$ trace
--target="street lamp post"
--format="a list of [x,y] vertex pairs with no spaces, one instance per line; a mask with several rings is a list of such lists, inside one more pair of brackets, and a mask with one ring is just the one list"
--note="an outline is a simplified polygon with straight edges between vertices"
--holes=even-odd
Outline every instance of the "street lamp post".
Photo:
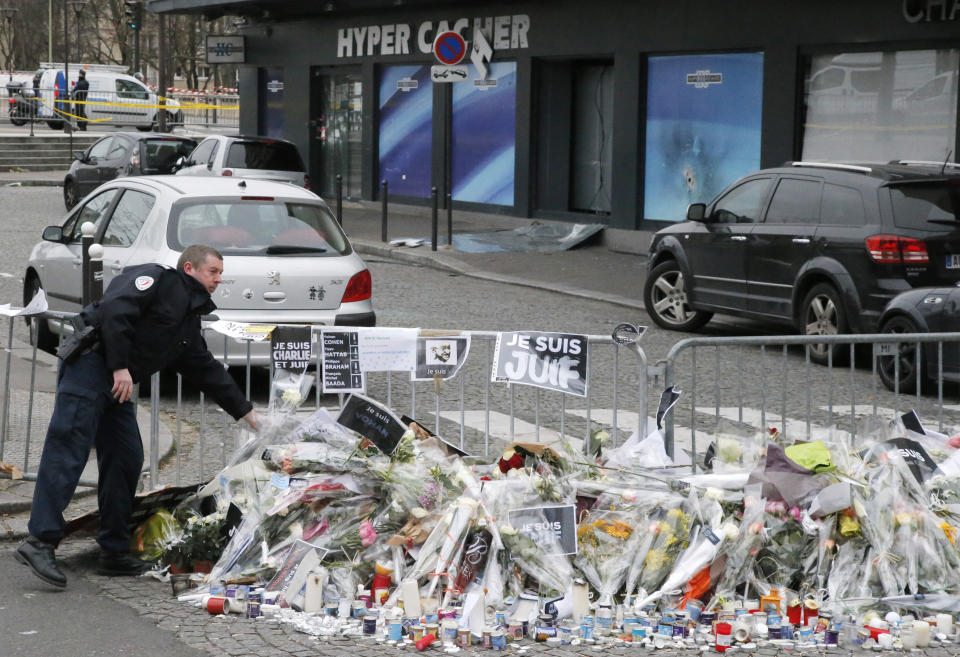
[[[62,92],[65,100],[69,100],[70,94],[69,67],[70,49],[67,8],[69,6],[74,10],[77,20],[79,26],[79,17],[84,7],[87,3],[86,0],[67,0],[64,4],[63,18],[64,26],[64,45],[65,49],[64,60],[64,88]],[[73,148],[72,139],[72,130],[70,124],[69,117],[66,115],[70,108],[69,102],[62,103],[67,109],[63,117],[64,128],[70,135],[70,146],[71,153]],[[77,40],[79,45],[79,33]]]
[[76,39],[77,61],[79,62],[81,54],[81,42],[80,38],[81,34],[80,25],[80,18],[81,14],[88,2],[88,0],[68,0],[68,3],[75,13],[76,23]]
[[9,81],[12,81],[12,73],[10,57],[13,45],[12,21],[18,9],[14,8],[2,7],[4,8],[0,8],[0,14],[3,18],[6,26],[7,44],[7,51],[6,66],[8,70],[9,77]]

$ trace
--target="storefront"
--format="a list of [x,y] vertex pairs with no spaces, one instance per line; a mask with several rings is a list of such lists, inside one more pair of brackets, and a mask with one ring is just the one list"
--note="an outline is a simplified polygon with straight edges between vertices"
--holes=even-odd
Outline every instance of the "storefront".
[[[587,3],[562,0],[501,3],[336,0],[271,3],[269,12],[253,1],[152,0],[150,10],[243,14],[246,60],[240,83],[242,102],[241,130],[291,138],[306,155],[317,192],[332,196],[339,174],[346,198],[376,199],[385,180],[392,200],[428,204],[432,186],[459,207],[531,217],[603,223],[615,228],[648,229],[683,218],[688,203],[707,200],[742,174],[789,160],[884,161],[899,159],[954,161],[957,150],[958,72],[960,68],[960,0],[900,0],[790,3],[751,1],[597,0]],[[445,32],[456,32],[464,42],[434,43]]]

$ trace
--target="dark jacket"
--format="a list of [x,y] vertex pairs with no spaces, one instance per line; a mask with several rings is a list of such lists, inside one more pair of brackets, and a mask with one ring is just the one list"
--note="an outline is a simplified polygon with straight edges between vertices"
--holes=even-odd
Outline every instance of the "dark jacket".
[[100,328],[102,352],[109,370],[129,369],[134,382],[142,382],[159,370],[171,367],[212,398],[236,420],[252,410],[252,406],[223,366],[210,353],[201,333],[201,316],[210,313],[217,308],[202,284],[182,271],[156,264],[146,264],[127,267],[110,283],[101,300],[85,307],[81,313],[85,322]]
[[85,77],[80,77],[75,85],[73,96],[75,100],[84,101],[87,99],[87,93],[89,89],[89,83]]

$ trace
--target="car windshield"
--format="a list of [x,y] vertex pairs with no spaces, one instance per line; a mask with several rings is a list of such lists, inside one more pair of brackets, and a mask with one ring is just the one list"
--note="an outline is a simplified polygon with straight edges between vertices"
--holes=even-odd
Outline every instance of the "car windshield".
[[225,166],[229,168],[239,168],[284,171],[304,171],[303,163],[295,146],[282,142],[235,142],[230,145]]
[[169,232],[171,247],[180,250],[192,244],[204,244],[214,247],[226,254],[259,254],[337,256],[349,253],[349,244],[332,215],[324,206],[314,203],[302,203],[242,200],[238,198],[226,200],[204,200],[176,206],[172,213]]
[[[895,225],[899,227],[940,232],[944,230],[943,224],[960,221],[960,184],[952,183],[937,182],[933,183],[910,184],[891,186],[890,191]],[[960,229],[960,222],[956,226]]]
[[143,139],[141,150],[142,155],[141,168],[144,174],[170,174],[174,172],[174,167],[178,158],[188,156],[196,146],[196,141],[187,139],[159,138]]

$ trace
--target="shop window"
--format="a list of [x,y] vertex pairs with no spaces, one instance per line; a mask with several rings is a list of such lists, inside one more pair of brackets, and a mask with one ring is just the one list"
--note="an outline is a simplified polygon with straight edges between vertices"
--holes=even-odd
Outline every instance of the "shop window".
[[728,185],[738,178],[759,168],[761,137],[763,53],[729,53],[650,57],[647,68],[646,123],[644,185],[644,217],[651,220],[683,221],[689,204],[710,201]]
[[284,72],[282,68],[265,68],[260,70],[260,135],[284,139]]
[[378,181],[387,180],[389,185],[389,193],[419,197],[429,197],[431,187],[431,166],[433,91],[429,65],[413,65],[409,66],[384,66],[381,70],[379,89],[379,172]]
[[956,147],[957,82],[960,53],[957,49],[882,51],[812,55],[806,61],[802,157],[806,160],[859,161],[887,161],[897,159],[943,160]]
[[516,122],[516,88],[517,68],[515,62],[499,62],[490,64],[486,79],[480,80],[475,67],[470,66],[470,80],[453,84],[452,95],[452,196],[454,200],[510,206],[514,204]]
[[572,68],[572,96],[570,196],[570,210],[609,214],[611,210],[611,197],[613,93],[613,64],[579,63]]
[[535,183],[537,208],[542,211],[610,214],[611,201],[614,77],[614,63],[609,60],[546,60],[537,63],[536,80],[536,162]]

